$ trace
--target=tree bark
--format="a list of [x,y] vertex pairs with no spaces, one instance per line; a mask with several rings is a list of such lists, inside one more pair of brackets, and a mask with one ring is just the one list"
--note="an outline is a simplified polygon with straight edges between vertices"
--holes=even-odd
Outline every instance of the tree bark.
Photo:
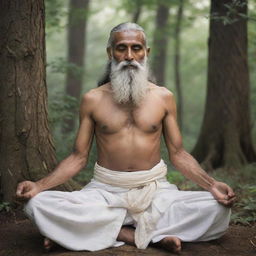
[[[86,34],[87,20],[89,9],[89,0],[70,0],[69,14],[68,21],[68,57],[68,61],[70,68],[67,69],[66,86],[66,91],[67,95],[74,97],[79,100],[81,93],[83,81],[83,72],[85,64],[84,64],[86,44]],[[64,133],[73,131],[75,127],[75,118],[69,118],[64,121]],[[75,117],[76,109],[71,109]]]
[[176,87],[178,102],[177,100],[178,123],[181,131],[183,127],[183,121],[182,123],[183,117],[183,97],[181,81],[180,70],[180,43],[181,45],[180,35],[181,25],[183,13],[183,0],[180,0],[179,3],[177,14],[177,18],[176,23],[174,37],[174,55],[175,53],[174,60],[174,67],[175,87]]
[[[252,127],[250,118],[249,97],[250,90],[249,81],[249,75],[247,57],[247,20],[239,15],[247,15],[247,1],[243,0],[242,5],[234,7],[235,12],[231,18],[239,20],[225,26],[221,19],[211,19],[210,25],[208,68],[207,96],[204,116],[200,134],[198,141],[192,153],[199,162],[203,164],[204,168],[208,170],[219,167],[224,167],[230,169],[235,169],[244,164],[256,161],[256,155],[252,144],[251,131]],[[216,0],[211,0],[211,15],[218,13],[218,17],[227,17],[228,8],[223,5],[226,4],[230,5],[235,1],[229,0],[220,1]]]
[[156,15],[155,26],[155,30],[153,40],[153,47],[152,70],[154,75],[156,79],[156,81],[159,85],[164,86],[165,84],[165,79],[166,59],[167,55],[168,37],[168,25],[169,9],[169,5],[168,5],[163,1],[159,1],[158,4]]
[[[45,25],[44,0],[35,1],[31,0],[22,1],[18,0],[0,1],[0,34],[4,35],[0,41],[0,166],[2,199],[6,201],[13,202],[17,183],[25,179],[32,180],[38,180],[50,172],[56,165],[55,151],[51,135],[49,129],[47,115],[47,94],[46,81],[45,58]],[[74,182],[70,182],[60,187],[62,189],[72,190],[77,187]]]

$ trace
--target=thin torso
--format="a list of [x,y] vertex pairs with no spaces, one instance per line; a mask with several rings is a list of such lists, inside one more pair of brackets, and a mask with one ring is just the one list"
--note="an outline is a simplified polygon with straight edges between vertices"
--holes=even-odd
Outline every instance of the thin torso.
[[165,106],[160,92],[161,88],[151,83],[149,92],[139,107],[135,107],[133,106],[116,104],[113,100],[112,93],[108,84],[96,89],[100,91],[99,95],[100,99],[99,103],[92,113],[92,117],[95,124],[95,134],[97,146],[97,155],[98,153],[97,163],[106,168],[119,171],[131,171],[146,170],[150,169],[160,161],[160,146],[162,130],[162,122],[166,113],[165,110]]

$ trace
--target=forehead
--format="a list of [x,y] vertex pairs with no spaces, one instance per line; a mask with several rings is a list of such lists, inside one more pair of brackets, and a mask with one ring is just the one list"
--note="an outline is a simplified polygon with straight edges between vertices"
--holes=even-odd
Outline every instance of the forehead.
[[145,44],[145,40],[144,35],[142,31],[134,30],[126,30],[128,31],[115,32],[114,35],[114,45],[122,43],[127,44],[133,43],[140,44],[146,45]]

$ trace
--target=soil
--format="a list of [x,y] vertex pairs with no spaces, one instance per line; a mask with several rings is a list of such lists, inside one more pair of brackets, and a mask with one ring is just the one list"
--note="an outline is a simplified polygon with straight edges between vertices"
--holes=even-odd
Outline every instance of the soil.
[[[110,248],[105,250],[94,252],[75,252],[69,251],[61,247],[57,247],[54,251],[45,253],[43,249],[43,238],[33,224],[23,215],[21,211],[15,211],[17,212],[5,213],[0,213],[0,256],[77,256],[136,256],[157,255],[155,256],[176,255],[158,248],[149,247],[144,250],[140,250],[132,246],[126,245],[115,248]],[[181,256],[256,256],[256,224],[248,226],[231,225],[227,233],[220,239],[208,242],[190,243],[182,243],[182,249]]]

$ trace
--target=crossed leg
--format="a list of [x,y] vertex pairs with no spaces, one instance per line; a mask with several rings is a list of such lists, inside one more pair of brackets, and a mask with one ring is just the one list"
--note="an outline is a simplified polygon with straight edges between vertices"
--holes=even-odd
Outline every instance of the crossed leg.
[[[122,241],[126,243],[127,244],[131,245],[135,245],[134,238],[134,229],[131,227],[125,226],[123,227],[122,227],[118,235],[117,239],[118,241]],[[54,247],[55,243],[51,240],[49,238],[45,237],[44,240],[44,247],[45,251],[52,251],[50,250]]]
[[[166,237],[157,243],[153,244],[156,246],[163,248],[167,250],[175,253],[179,253],[181,250],[181,243],[180,239],[174,236],[169,236],[167,237]],[[117,238],[118,241],[122,241],[126,243],[126,244],[135,245],[134,236],[134,228],[127,226],[123,226],[121,229],[119,234]]]
[[[181,250],[181,243],[180,238],[168,236],[170,237],[166,237],[157,243],[153,244],[155,245],[163,248],[167,250],[175,253],[179,253]],[[134,236],[134,228],[127,226],[123,226],[120,231],[117,238],[118,241],[122,241],[130,245],[135,245]],[[48,238],[44,238],[44,249],[47,251],[49,251],[54,247],[55,243],[51,240]]]

